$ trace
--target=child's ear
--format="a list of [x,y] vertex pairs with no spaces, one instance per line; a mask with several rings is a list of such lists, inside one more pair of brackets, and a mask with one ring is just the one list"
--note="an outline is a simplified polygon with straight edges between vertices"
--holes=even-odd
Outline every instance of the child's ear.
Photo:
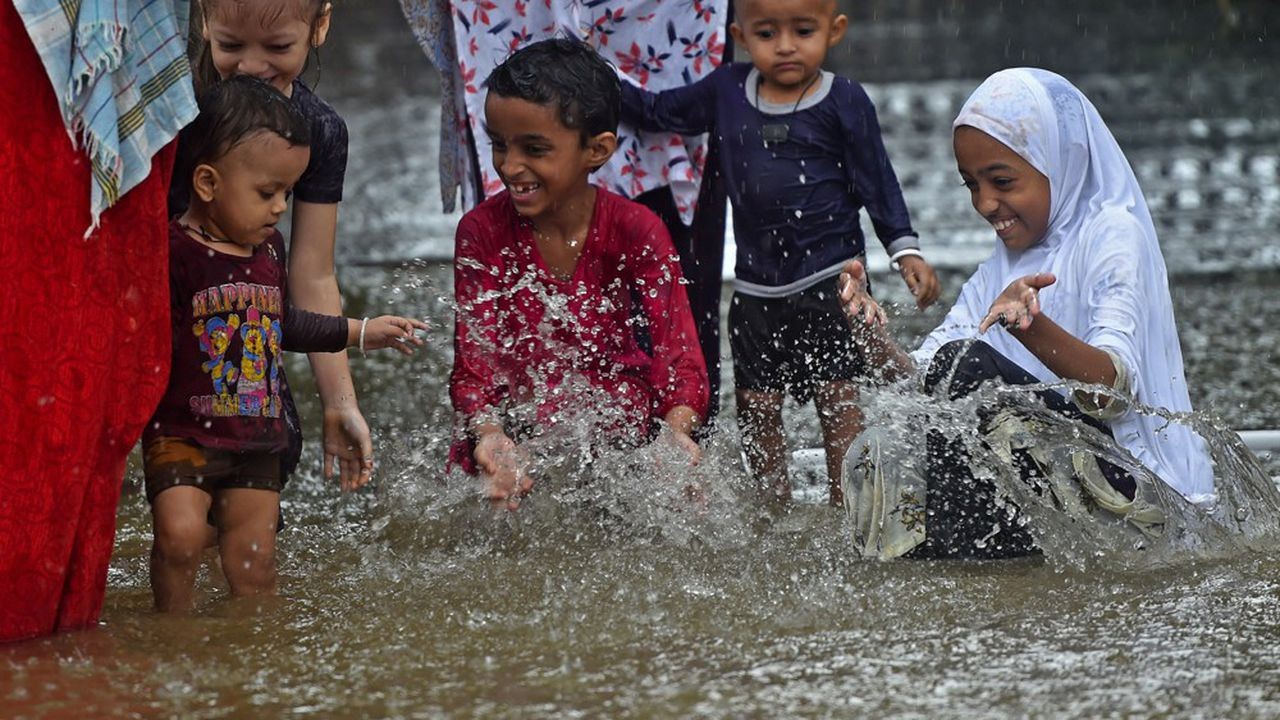
[[616,150],[618,141],[617,135],[612,132],[602,132],[588,139],[586,144],[588,156],[588,163],[593,171],[607,163]]
[[323,45],[327,37],[330,25],[332,10],[332,3],[326,2],[323,6],[320,13],[315,22],[311,40],[312,47],[317,48]]
[[828,48],[833,47],[841,41],[847,31],[848,21],[847,15],[839,14],[833,19],[828,41]]
[[[737,46],[746,48],[745,37],[743,32],[738,23],[735,21],[729,26],[730,33]],[[725,61],[731,60],[733,58],[730,58]]]
[[212,201],[216,193],[219,177],[217,170],[209,164],[200,164],[193,171],[191,181],[193,195],[203,202],[207,203]]

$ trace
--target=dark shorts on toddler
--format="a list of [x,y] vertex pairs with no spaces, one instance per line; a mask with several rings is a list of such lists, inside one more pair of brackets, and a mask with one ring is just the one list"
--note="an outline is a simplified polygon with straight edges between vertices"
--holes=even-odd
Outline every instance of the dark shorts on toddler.
[[765,298],[734,292],[729,315],[729,331],[736,389],[779,393],[790,392],[799,402],[807,402],[819,386],[831,382],[855,380],[865,374],[865,363],[848,327],[836,290],[836,277],[779,298]]
[[225,450],[204,447],[186,438],[161,436],[149,441],[144,448],[144,471],[147,500],[152,503],[160,492],[175,486],[196,486],[212,495],[215,491],[230,488],[245,488],[269,490],[279,492],[283,489],[280,454],[273,452],[245,452]]

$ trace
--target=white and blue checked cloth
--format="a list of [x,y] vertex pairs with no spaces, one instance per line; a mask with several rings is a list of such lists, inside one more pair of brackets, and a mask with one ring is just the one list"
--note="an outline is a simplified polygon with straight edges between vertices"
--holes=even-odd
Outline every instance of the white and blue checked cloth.
[[72,144],[84,150],[92,165],[93,178],[90,207],[92,218],[90,232],[98,225],[101,214],[150,174],[151,160],[197,113],[186,50],[186,31],[190,8],[189,0],[15,0],[15,5],[52,84]]

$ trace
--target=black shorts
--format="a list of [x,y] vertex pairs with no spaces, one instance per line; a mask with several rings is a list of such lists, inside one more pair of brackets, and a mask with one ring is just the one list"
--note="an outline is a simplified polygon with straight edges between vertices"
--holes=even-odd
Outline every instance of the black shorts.
[[151,503],[160,492],[175,486],[190,486],[197,487],[212,495],[218,490],[229,488],[246,488],[272,490],[279,493],[283,488],[280,454],[270,452],[240,452],[207,448],[185,438],[175,437],[156,437],[144,446],[144,473],[147,499]]
[[866,370],[862,354],[854,341],[838,299],[835,277],[808,288],[780,298],[763,298],[735,292],[731,302],[729,317],[729,330],[736,389],[779,393],[790,392],[799,402],[807,402],[821,384],[840,381],[851,381],[864,375]]

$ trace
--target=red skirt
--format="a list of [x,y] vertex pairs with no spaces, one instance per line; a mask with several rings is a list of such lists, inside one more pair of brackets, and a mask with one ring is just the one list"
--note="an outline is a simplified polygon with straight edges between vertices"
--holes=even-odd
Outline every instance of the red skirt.
[[86,240],[82,236],[89,225],[90,164],[68,139],[48,77],[11,1],[0,0],[0,149],[0,609],[0,642],[95,624],[101,611],[126,457],[163,392],[169,370],[170,340],[168,301],[166,197],[174,144],[154,159],[150,177],[104,214],[100,229]]

